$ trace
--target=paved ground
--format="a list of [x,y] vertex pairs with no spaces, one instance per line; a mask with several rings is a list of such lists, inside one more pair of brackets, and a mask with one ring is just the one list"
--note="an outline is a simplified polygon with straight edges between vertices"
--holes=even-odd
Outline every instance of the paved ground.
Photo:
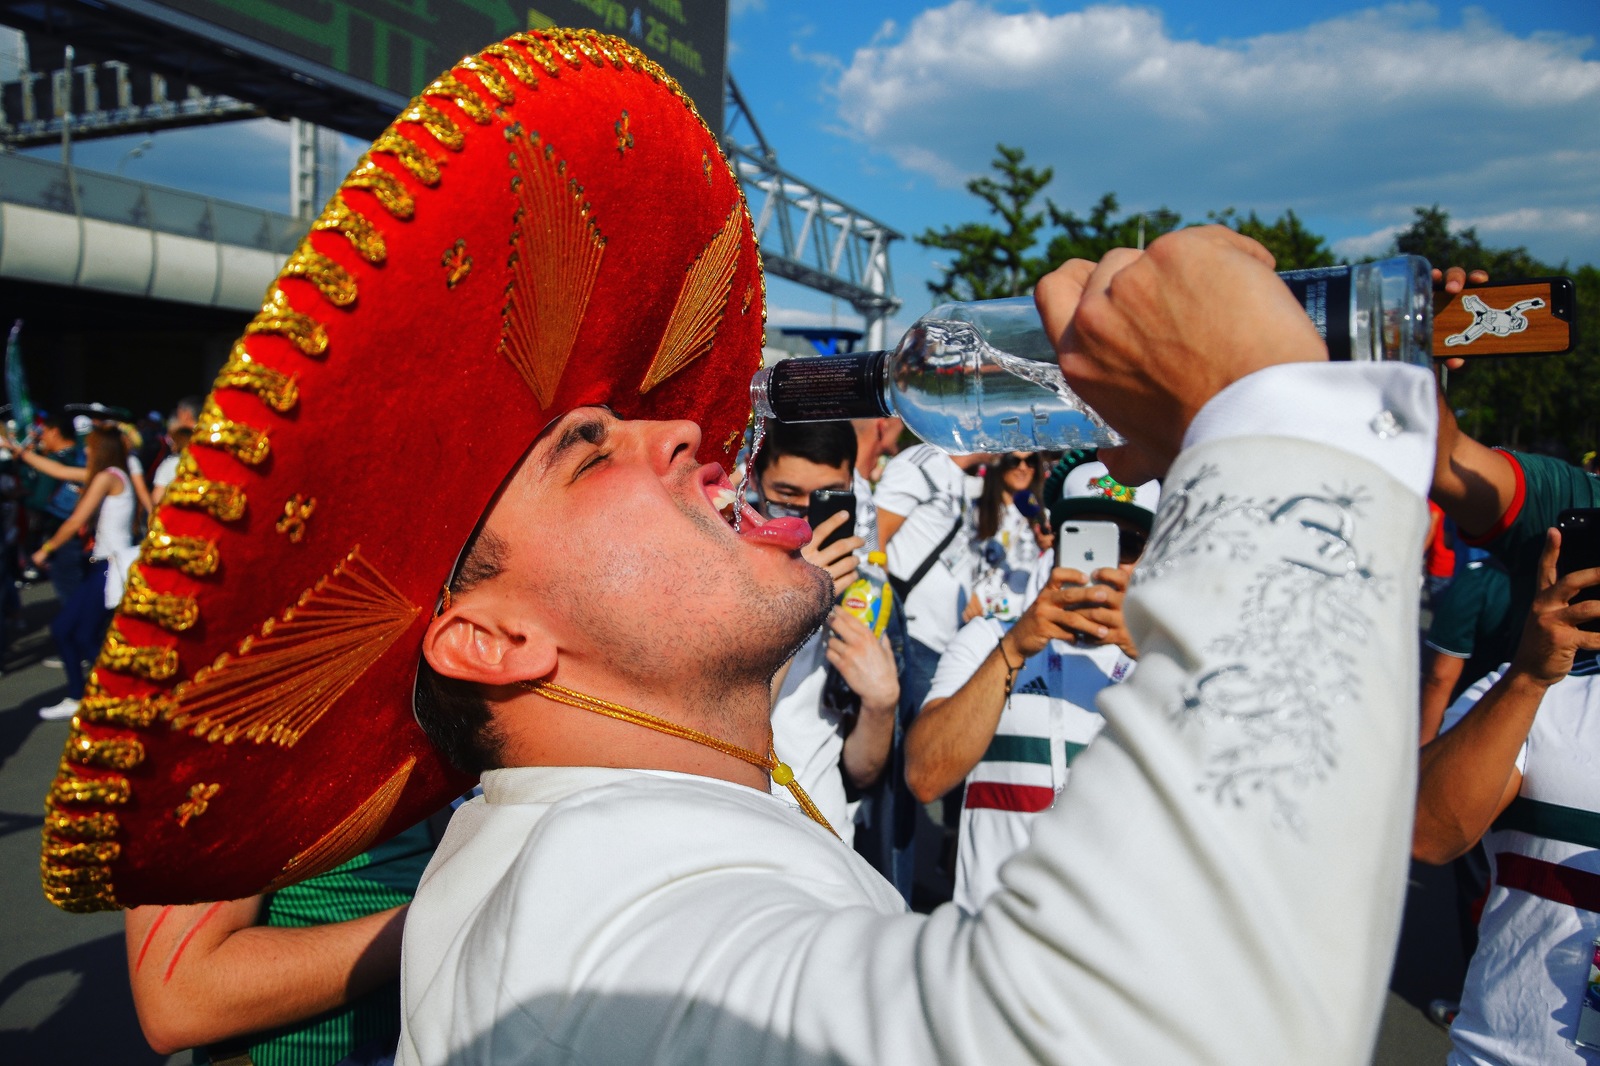
[[[140,1036],[128,988],[120,918],[114,914],[70,915],[53,908],[42,896],[36,874],[43,798],[67,735],[68,722],[40,722],[36,710],[64,696],[62,671],[45,668],[40,661],[53,652],[45,627],[55,606],[47,587],[24,590],[25,632],[14,637],[0,686],[0,1064],[7,1066],[53,1066],[63,1063],[169,1066],[190,1062],[188,1053],[165,1058],[151,1051]],[[1449,994],[1460,977],[1460,953],[1451,924],[1452,890],[1447,876],[1423,868],[1413,884],[1402,951],[1373,1066],[1413,1066],[1442,1063],[1449,1041],[1419,1011],[1430,997]]]

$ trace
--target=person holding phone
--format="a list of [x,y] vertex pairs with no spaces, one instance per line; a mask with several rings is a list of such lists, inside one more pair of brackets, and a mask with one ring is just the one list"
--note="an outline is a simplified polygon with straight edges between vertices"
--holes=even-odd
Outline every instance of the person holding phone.
[[[775,747],[794,770],[797,779],[847,845],[854,839],[856,804],[850,797],[877,782],[889,760],[900,688],[896,663],[887,636],[875,636],[861,621],[835,606],[821,629],[810,636],[774,679],[772,721]],[[836,536],[857,523],[857,508],[871,509],[871,500],[850,496],[856,458],[856,434],[848,423],[768,424],[763,449],[754,457],[752,470],[762,512],[768,518],[815,516],[811,501],[824,492],[854,506],[840,508],[813,527],[812,540],[801,549],[801,556],[831,574],[836,598],[857,578],[857,550],[867,545],[862,536]],[[859,698],[856,707],[840,707],[824,697],[830,666]]]
[[1154,481],[1134,489],[1118,484],[1101,462],[1084,462],[1051,479],[1045,491],[1059,550],[1058,565],[1037,570],[1021,617],[1011,621],[984,615],[964,625],[941,659],[926,701],[906,737],[906,780],[916,798],[926,803],[964,784],[955,869],[954,902],[972,914],[998,889],[1000,864],[1027,844],[1035,817],[1051,806],[1067,780],[1071,763],[1104,726],[1094,700],[1101,690],[1128,677],[1138,653],[1121,616],[1128,579],[1149,535],[1160,490]]
[[[1413,850],[1417,859],[1437,865],[1452,861],[1482,841],[1491,863],[1491,882],[1452,1035],[1451,1065],[1530,1062],[1579,1064],[1600,1061],[1600,1029],[1583,1009],[1593,942],[1600,933],[1600,788],[1593,771],[1593,752],[1600,739],[1600,645],[1600,602],[1583,596],[1600,584],[1600,551],[1553,528],[1547,531],[1529,613],[1512,661],[1474,684],[1446,711],[1440,736],[1422,748]],[[1600,511],[1579,512],[1600,523]]]

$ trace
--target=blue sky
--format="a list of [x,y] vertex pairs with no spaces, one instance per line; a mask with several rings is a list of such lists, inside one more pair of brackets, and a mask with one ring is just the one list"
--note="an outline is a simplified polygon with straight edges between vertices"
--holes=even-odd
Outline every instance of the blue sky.
[[[1177,0],[1139,5],[965,0],[934,4],[905,0],[732,0],[729,66],[784,167],[905,234],[891,257],[903,327],[930,305],[924,281],[937,275],[938,256],[908,239],[923,230],[979,217],[980,204],[961,186],[986,168],[998,140],[1025,148],[1031,163],[1056,169],[1049,197],[1082,214],[1105,192],[1117,192],[1125,212],[1167,205],[1193,220],[1229,206],[1273,218],[1289,207],[1349,257],[1382,252],[1419,205],[1439,204],[1492,245],[1524,245],[1545,260],[1600,263],[1600,0],[1543,0],[1374,4],[1340,0]],[[143,155],[128,157],[138,137],[79,146],[81,164],[281,209],[288,200],[287,127],[259,122],[161,134]],[[769,317],[777,324],[856,323],[852,310],[817,293],[774,279]]]

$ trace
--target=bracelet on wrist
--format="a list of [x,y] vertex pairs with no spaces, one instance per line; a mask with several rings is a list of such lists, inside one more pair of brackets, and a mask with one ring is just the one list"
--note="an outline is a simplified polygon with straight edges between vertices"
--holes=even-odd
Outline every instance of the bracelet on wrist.
[[1013,689],[1018,672],[1026,660],[1026,656],[1019,656],[1021,661],[1013,665],[1004,645],[1005,633],[996,644],[1007,671],[1004,689],[1005,698],[1009,699]]

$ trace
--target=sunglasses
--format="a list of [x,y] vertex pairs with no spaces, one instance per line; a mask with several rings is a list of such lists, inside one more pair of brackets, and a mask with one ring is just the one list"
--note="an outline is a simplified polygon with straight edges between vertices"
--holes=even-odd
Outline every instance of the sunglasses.
[[999,461],[998,466],[1002,471],[1023,466],[1036,467],[1038,462],[1037,457],[1030,454],[1019,456],[1006,455]]

